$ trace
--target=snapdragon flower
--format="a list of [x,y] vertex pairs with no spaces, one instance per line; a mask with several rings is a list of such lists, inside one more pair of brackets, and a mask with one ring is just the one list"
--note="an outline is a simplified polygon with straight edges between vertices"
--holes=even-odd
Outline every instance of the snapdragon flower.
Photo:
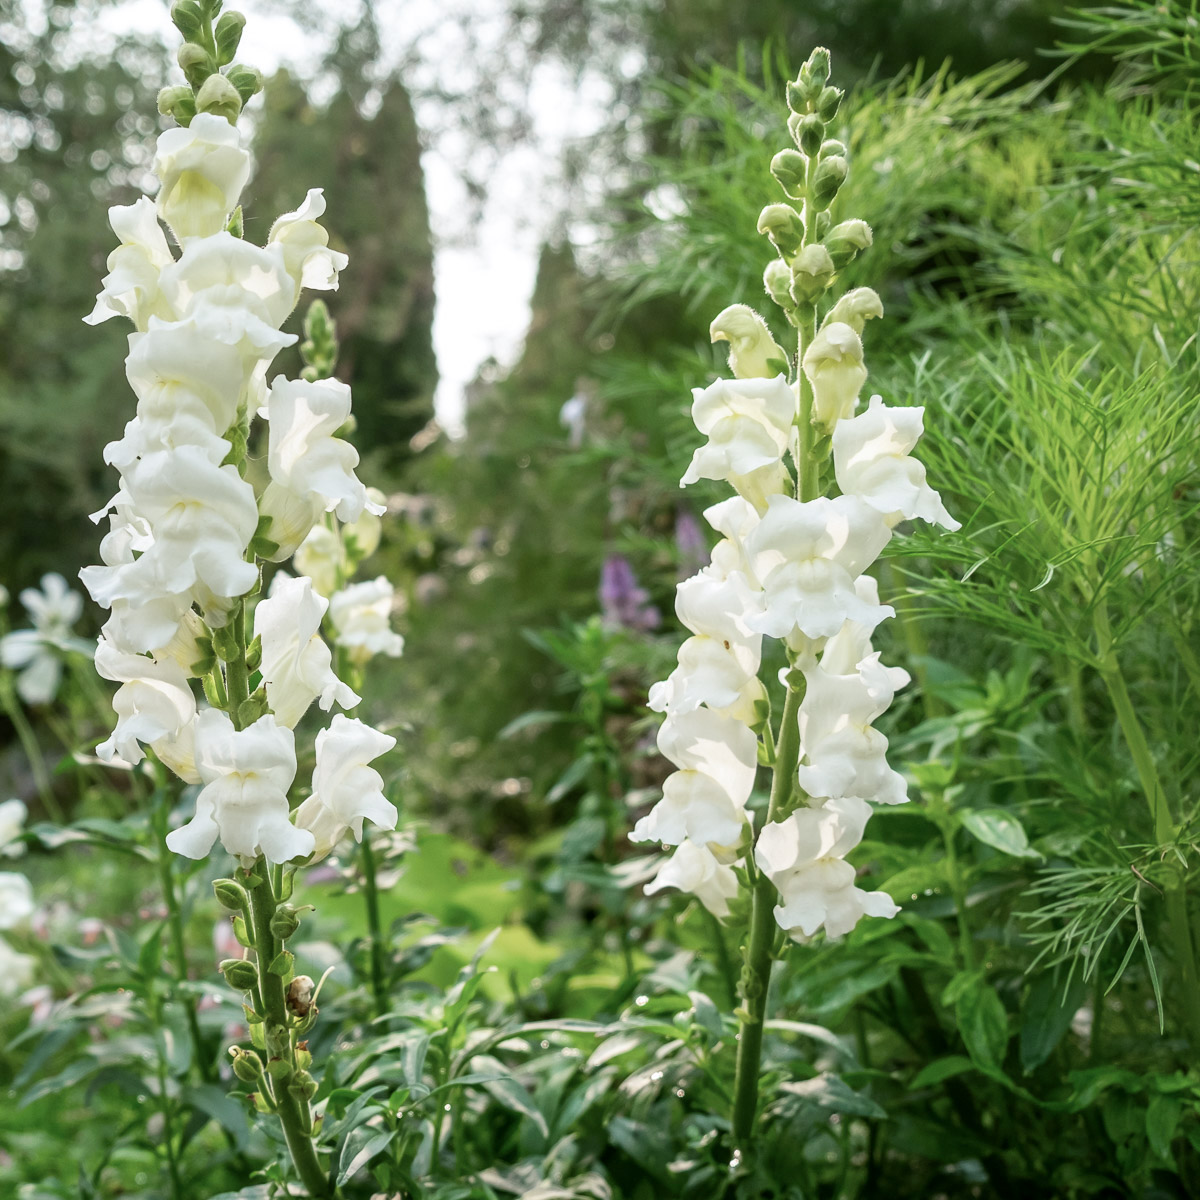
[[646,894],[651,895],[665,888],[672,887],[696,896],[708,911],[718,918],[725,918],[729,912],[729,902],[738,894],[738,883],[733,868],[721,863],[707,847],[690,841],[683,841],[644,889]]
[[28,878],[19,872],[0,872],[0,930],[10,930],[26,926],[35,912],[35,906],[32,887]]
[[317,220],[324,215],[326,207],[322,189],[309,189],[304,202],[298,210],[279,216],[268,234],[268,246],[277,247],[282,251],[284,264],[295,285],[293,306],[302,288],[328,290],[337,288],[339,272],[347,267],[348,259],[345,254],[329,249],[329,234]]
[[0,855],[12,858],[22,855],[25,849],[24,843],[20,840],[24,824],[28,815],[27,806],[19,799],[14,798],[0,803]]
[[223,231],[229,215],[237,205],[241,192],[249,177],[250,159],[236,127],[222,116],[200,112],[185,127],[169,129],[159,136],[152,168],[161,183],[156,202],[158,214],[165,220],[181,243],[189,239],[207,237]]
[[94,310],[84,319],[87,324],[97,324],[115,316],[126,316],[138,330],[146,330],[150,316],[167,316],[160,294],[159,275],[163,267],[175,261],[159,222],[154,202],[143,196],[132,205],[110,207],[109,212],[110,225],[121,243],[107,258],[108,274],[104,277]]
[[330,599],[329,617],[335,632],[335,644],[346,649],[353,664],[361,665],[377,654],[398,658],[403,653],[404,639],[390,628],[390,617],[395,595],[393,585],[382,575],[372,580],[350,585],[334,594]]
[[312,834],[291,824],[287,793],[297,772],[293,733],[268,713],[243,730],[237,730],[227,713],[207,708],[195,721],[195,757],[197,771],[204,786],[196,797],[196,813],[188,823],[167,835],[167,845],[173,852],[195,859],[205,858],[219,837],[225,849],[248,865],[261,855],[274,864],[311,854],[316,844]]
[[296,811],[296,824],[300,829],[309,831],[315,839],[315,859],[326,856],[346,832],[352,832],[356,841],[362,842],[364,819],[382,829],[391,830],[396,827],[399,812],[383,795],[383,782],[379,773],[367,764],[395,747],[396,739],[354,719],[336,714],[328,729],[320,731],[316,739],[316,765],[313,776],[313,792]]
[[814,419],[827,428],[834,427],[837,422],[852,415],[868,373],[863,362],[863,346],[858,332],[848,324],[837,320],[825,324],[805,351],[802,367],[812,386]]
[[19,672],[16,682],[17,693],[27,705],[48,704],[56,696],[61,680],[63,655],[71,651],[91,655],[92,645],[73,635],[72,628],[82,615],[83,599],[78,593],[70,589],[62,575],[49,573],[42,577],[41,589],[27,588],[21,591],[20,600],[33,623],[32,628],[13,631],[0,638],[0,665]]

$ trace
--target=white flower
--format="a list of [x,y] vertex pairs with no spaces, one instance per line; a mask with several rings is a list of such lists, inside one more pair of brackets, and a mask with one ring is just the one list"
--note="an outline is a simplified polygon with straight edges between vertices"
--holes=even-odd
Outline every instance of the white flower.
[[787,355],[775,342],[762,317],[747,305],[737,304],[725,308],[710,324],[710,341],[725,341],[729,343],[729,368],[738,379],[773,378],[786,368]]
[[757,767],[757,738],[747,726],[727,716],[702,708],[685,713],[670,713],[659,729],[657,742],[660,752],[679,769],[702,772],[714,779],[737,806],[743,807],[753,788]]
[[20,800],[15,798],[0,803],[0,853],[7,857],[18,857],[24,853],[24,843],[19,840],[28,812],[25,804]]
[[750,586],[744,574],[735,571],[724,575],[706,569],[677,585],[675,609],[680,622],[695,634],[710,637],[729,644],[729,648],[745,661],[747,672],[757,672],[761,656],[761,634],[751,627],[750,620],[760,609],[760,592]]
[[323,596],[330,596],[338,589],[339,575],[343,573],[346,565],[341,538],[335,531],[323,525],[315,525],[297,548],[294,555],[293,564],[297,571],[311,579],[315,590]]
[[693,710],[703,704],[716,711],[737,707],[740,712],[749,712],[752,720],[754,702],[766,696],[757,675],[757,656],[752,658],[729,644],[704,635],[686,639],[678,653],[678,666],[665,681],[655,684],[649,692],[649,705],[654,711],[681,713]]
[[15,951],[4,939],[0,938],[0,997],[11,999],[28,987],[33,981],[36,962],[34,957]]
[[708,848],[684,840],[644,890],[649,895],[668,887],[674,887],[696,896],[708,911],[718,918],[724,918],[729,912],[729,901],[737,895],[738,889],[737,879],[732,868],[719,862]]
[[238,130],[223,117],[199,112],[187,127],[167,130],[159,136],[152,169],[162,183],[156,202],[158,212],[180,240],[213,235],[224,229],[229,215],[236,206],[250,171],[250,157],[242,146]]
[[254,615],[254,630],[262,645],[261,673],[265,683],[268,702],[279,724],[293,729],[313,700],[318,699],[322,711],[329,711],[335,702],[345,708],[358,704],[360,698],[333,673],[331,650],[318,633],[329,602],[314,592],[310,580],[303,577],[276,578],[269,596],[258,603]]
[[301,287],[317,290],[332,290],[338,287],[338,273],[346,267],[349,258],[344,254],[328,249],[329,234],[317,221],[326,208],[322,189],[310,189],[299,210],[279,216],[270,231],[267,244],[280,246],[283,250],[285,266],[294,281],[297,299]]
[[137,654],[124,653],[102,636],[96,650],[96,670],[102,677],[121,684],[112,702],[119,720],[110,738],[97,747],[97,755],[107,762],[117,756],[131,764],[138,764],[144,757],[141,745],[149,745],[163,762],[189,783],[201,781],[193,762],[192,723],[196,716],[196,703],[184,669],[170,658],[159,661]]
[[910,456],[923,431],[923,407],[888,408],[876,394],[871,398],[868,410],[855,418],[838,422],[833,432],[832,445],[837,483],[844,493],[857,495],[882,514],[890,526],[915,516],[953,531],[961,527],[946,510],[937,491],[928,486],[924,465]]
[[807,348],[803,358],[803,370],[813,386],[813,417],[816,422],[828,428],[853,414],[861,388],[867,377],[867,371],[863,363],[863,348],[859,335],[851,326],[840,321],[827,321]]
[[718,380],[705,389],[693,389],[692,417],[699,431],[709,437],[707,444],[697,449],[680,485],[684,487],[703,478],[728,480],[739,493],[762,510],[768,496],[789,488],[791,482],[782,461],[790,439],[797,406],[797,396],[782,374],[770,379]]
[[843,857],[860,842],[871,809],[864,801],[853,796],[829,801],[821,808],[800,808],[782,822],[768,824],[759,836],[755,852],[756,862],[776,888],[783,903],[774,909],[777,922],[798,942],[809,939],[823,926],[828,937],[837,938],[852,930],[863,915],[891,918],[900,910],[884,891],[867,893],[854,886],[856,871]]
[[663,797],[647,815],[638,821],[629,839],[635,842],[657,842],[674,846],[688,840],[700,845],[710,845],[720,850],[737,845],[747,820],[744,806],[737,804],[714,779],[700,771],[685,770],[673,773],[663,784]]
[[395,747],[396,739],[370,727],[361,721],[336,714],[329,728],[318,733],[312,795],[301,804],[296,813],[296,823],[301,829],[310,830],[316,840],[316,858],[325,857],[347,830],[353,831],[356,841],[361,842],[364,818],[382,829],[394,830],[398,817],[397,809],[384,797],[382,777],[367,763]]
[[361,665],[378,653],[398,658],[403,651],[404,639],[390,628],[389,619],[394,600],[394,589],[386,577],[382,575],[373,580],[351,585],[335,593],[330,600],[330,619],[334,629],[336,644],[348,650],[352,662]]
[[196,860],[206,856],[219,836],[226,850],[248,864],[261,854],[274,864],[309,855],[315,846],[312,834],[296,828],[291,822],[287,794],[297,768],[292,730],[278,726],[271,715],[264,716],[243,731],[236,731],[227,713],[210,708],[199,715],[195,725],[195,752],[197,769],[205,785],[197,796],[195,817],[183,827],[167,835],[168,849]]
[[722,534],[722,540],[713,548],[710,565],[703,573],[722,580],[736,572],[742,574],[752,588],[758,586],[745,548],[746,540],[761,520],[758,510],[751,502],[740,496],[734,496],[705,510],[702,514],[713,529]]
[[[820,669],[824,672],[835,675],[849,675],[857,671],[859,663],[874,651],[871,641],[875,626],[847,620],[839,631],[825,642],[820,661]],[[872,610],[881,606],[877,582],[872,576],[863,574],[854,581],[855,595]]]
[[166,315],[159,294],[159,272],[175,261],[157,217],[154,203],[144,196],[130,206],[114,206],[109,209],[110,225],[121,243],[107,258],[108,271],[94,309],[84,320],[87,324],[97,324],[115,316],[126,316],[138,330],[144,330],[150,317]]
[[32,887],[26,875],[15,872],[0,872],[0,930],[8,930],[25,926],[33,915],[35,910]]
[[366,492],[367,502],[362,513],[357,519],[343,525],[341,531],[342,541],[348,552],[352,551],[355,559],[362,559],[370,556],[378,547],[381,539],[382,529],[381,517],[387,512],[387,498],[381,490],[375,487],[367,487]]
[[272,480],[296,495],[307,499],[316,511],[335,512],[340,521],[353,522],[368,508],[377,515],[384,510],[368,499],[365,487],[353,474],[360,457],[352,444],[333,436],[348,420],[351,407],[351,388],[336,379],[324,379],[316,381],[288,380],[281,376],[273,380],[264,414],[269,420],[268,466]]
[[14,631],[0,638],[0,664],[7,668],[20,671],[16,683],[17,692],[25,703],[32,705],[49,703],[57,693],[61,677],[61,655],[69,650],[91,655],[91,645],[73,636],[71,628],[82,614],[83,598],[69,588],[64,578],[55,572],[42,577],[42,591],[32,588],[22,590],[19,598],[33,622],[33,628]]
[[895,612],[888,606],[870,606],[855,593],[854,580],[876,558],[890,538],[890,531],[879,513],[855,497],[821,498],[803,503],[787,496],[772,497],[766,514],[747,539],[746,546],[754,575],[764,586],[763,613],[748,619],[751,626],[773,637],[786,638],[796,629],[811,638],[834,636],[848,619],[873,626]]

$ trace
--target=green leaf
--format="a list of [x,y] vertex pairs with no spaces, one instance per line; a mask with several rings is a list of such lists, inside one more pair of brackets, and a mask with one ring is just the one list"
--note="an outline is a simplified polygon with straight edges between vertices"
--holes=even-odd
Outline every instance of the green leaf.
[[1000,1070],[1008,1040],[1007,1015],[999,996],[993,987],[982,982],[977,987],[968,988],[960,995],[955,1005],[956,1017],[960,1033],[971,1057],[981,1067]]
[[1151,1099],[1146,1112],[1146,1130],[1148,1139],[1155,1154],[1164,1159],[1171,1161],[1171,1144],[1175,1136],[1182,1114],[1182,1104],[1175,1096],[1160,1094]]
[[1045,1062],[1064,1035],[1083,1000],[1086,989],[1081,970],[1075,972],[1068,987],[1064,985],[1063,971],[1048,971],[1039,975],[1032,981],[1021,1011],[1019,1037],[1020,1060],[1024,1072],[1029,1073]]
[[1027,835],[1019,820],[1003,809],[964,809],[960,814],[963,826],[979,840],[1003,853],[1014,857],[1040,859],[1044,856],[1029,846]]
[[483,1084],[483,1088],[504,1107],[509,1110],[532,1120],[544,1138],[549,1136],[549,1129],[545,1118],[527,1089],[512,1076],[501,1076]]
[[853,1090],[838,1076],[828,1073],[822,1073],[811,1079],[800,1082],[784,1082],[780,1084],[780,1090],[808,1101],[827,1111],[847,1115],[867,1117],[877,1119],[887,1119],[886,1111],[864,1094]]
[[386,1148],[396,1136],[397,1130],[378,1130],[363,1125],[351,1130],[342,1146],[339,1162],[336,1186],[341,1188],[356,1173]]
[[971,1059],[960,1055],[952,1055],[932,1061],[920,1070],[908,1086],[911,1091],[935,1085],[956,1076],[975,1069],[975,1064]]
[[498,740],[506,740],[511,738],[521,731],[574,720],[573,714],[551,710],[533,710],[522,714],[504,726],[497,735]]

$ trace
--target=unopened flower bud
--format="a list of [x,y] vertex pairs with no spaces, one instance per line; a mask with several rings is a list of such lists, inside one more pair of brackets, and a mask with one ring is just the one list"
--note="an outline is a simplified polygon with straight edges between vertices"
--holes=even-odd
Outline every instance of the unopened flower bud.
[[747,305],[728,306],[710,325],[710,337],[713,343],[724,340],[730,344],[729,367],[737,379],[768,378],[787,373],[787,355],[774,340],[762,317]]
[[776,154],[771,162],[770,167],[772,173],[787,195],[794,198],[802,197],[806,174],[807,164],[803,156],[795,150],[785,149]]
[[812,50],[806,65],[811,78],[823,86],[828,82],[831,68],[831,58],[829,50],[823,47],[817,47]]
[[830,122],[836,117],[844,92],[839,88],[827,86],[822,89],[816,103],[817,114],[824,122]]
[[795,82],[789,81],[786,86],[786,95],[787,103],[792,112],[796,114],[803,114],[808,110],[809,96],[812,89],[810,84],[802,85],[799,81]]
[[286,995],[286,1003],[289,1011],[300,1018],[307,1017],[312,1007],[312,1001],[314,986],[314,980],[306,975],[299,975],[292,980],[288,987]]
[[178,0],[170,9],[170,17],[173,23],[187,42],[195,42],[202,36],[203,26],[203,14],[196,0]]
[[849,168],[846,160],[838,155],[822,159],[817,169],[809,200],[817,209],[825,209],[829,207],[848,175]]
[[871,230],[865,221],[852,219],[840,223],[831,230],[825,240],[825,244],[834,263],[839,269],[847,264],[861,251],[871,246],[873,240]]
[[232,62],[241,39],[246,17],[241,13],[231,9],[221,16],[214,29],[214,39],[217,51],[218,64],[223,66]]
[[791,132],[797,144],[805,155],[809,158],[815,158],[820,152],[825,132],[825,125],[821,118],[814,114],[807,114],[795,122]]
[[849,326],[861,336],[866,319],[883,317],[883,308],[880,298],[871,288],[863,287],[846,292],[826,316],[822,324],[841,323]]
[[831,214],[827,211],[823,211],[818,213],[816,217],[816,231],[818,238],[823,239],[829,231],[832,224]]
[[196,98],[197,110],[225,117],[231,124],[235,123],[243,104],[238,88],[220,73],[210,75],[199,88]]
[[822,159],[835,156],[842,157],[847,157],[849,152],[845,144],[841,140],[831,138],[822,142],[820,149],[820,156]]
[[263,1071],[263,1063],[256,1052],[238,1047],[231,1047],[230,1052],[232,1056],[232,1070],[236,1077],[243,1082],[254,1083],[258,1081]]
[[158,111],[164,115],[172,118],[180,125],[186,127],[196,113],[194,91],[187,84],[161,88],[157,98]]
[[231,986],[239,990],[247,990],[253,987],[257,980],[257,971],[253,963],[240,959],[225,959],[219,965],[219,969]]
[[297,908],[290,904],[284,904],[277,909],[270,922],[270,932],[281,941],[289,940],[298,930],[300,923],[300,919]]
[[229,67],[224,76],[236,89],[244,105],[263,88],[263,80],[261,74],[254,68],[241,64]]
[[764,285],[767,293],[777,304],[786,309],[793,308],[793,303],[790,295],[791,279],[791,271],[787,263],[781,259],[776,259],[769,263],[764,272]]
[[223,878],[213,881],[213,887],[216,898],[223,908],[230,912],[239,913],[243,912],[249,902],[246,892],[235,880]]
[[823,292],[831,279],[835,269],[834,264],[826,248],[818,243],[805,247],[793,262],[792,269],[791,295],[798,305],[813,305]]
[[[177,61],[189,84],[194,88],[199,88],[212,74],[215,68],[209,52],[201,45],[189,41],[182,44],[177,52]],[[199,110],[201,105],[197,104]]]
[[766,234],[781,253],[786,256],[792,256],[800,247],[803,240],[803,227],[800,217],[791,206],[784,204],[775,204],[764,207],[759,218],[757,228],[759,233]]

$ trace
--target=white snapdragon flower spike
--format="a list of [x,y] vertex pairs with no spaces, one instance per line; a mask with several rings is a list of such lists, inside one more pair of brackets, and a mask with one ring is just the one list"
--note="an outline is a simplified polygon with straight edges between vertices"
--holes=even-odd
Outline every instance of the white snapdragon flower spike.
[[13,999],[32,984],[36,966],[36,959],[32,956],[15,951],[4,939],[0,938],[0,998]]
[[326,207],[322,189],[310,189],[299,210],[279,216],[268,234],[268,246],[279,246],[283,253],[285,266],[295,285],[296,299],[302,287],[317,290],[337,289],[339,272],[347,267],[348,259],[345,254],[330,250],[328,232],[318,222]]
[[699,431],[708,436],[708,444],[697,449],[680,485],[686,486],[702,478],[728,480],[737,491],[761,510],[769,496],[790,487],[790,478],[782,461],[790,439],[797,396],[782,374],[770,379],[718,380],[705,389],[693,389],[692,417]]
[[0,872],[0,930],[10,930],[26,926],[35,911],[32,887],[28,878],[23,874],[16,872]]
[[832,446],[837,482],[844,493],[856,495],[882,514],[891,526],[903,519],[920,518],[953,531],[962,527],[946,510],[938,493],[927,484],[925,466],[910,455],[923,433],[923,407],[890,408],[883,403],[882,397],[874,395],[867,411],[852,419],[839,421],[832,434]]
[[276,578],[269,596],[258,603],[254,615],[254,633],[261,639],[262,655],[260,670],[265,684],[268,703],[278,723],[293,729],[315,698],[326,713],[336,703],[345,708],[353,707],[361,699],[333,672],[331,650],[319,634],[320,626],[329,602],[314,592],[310,580],[303,577]]
[[72,628],[82,614],[83,600],[81,595],[70,589],[63,577],[55,572],[42,577],[41,590],[30,588],[21,590],[20,600],[33,623],[33,628],[16,630],[0,638],[0,665],[19,672],[16,682],[17,693],[27,705],[48,704],[57,693],[62,673],[62,654],[71,651],[92,655],[92,645],[73,635]]
[[732,867],[721,863],[708,848],[690,841],[683,841],[660,869],[654,879],[644,887],[646,894],[653,894],[665,888],[673,887],[696,896],[708,911],[720,919],[728,915],[730,902],[738,893],[738,882]]
[[663,786],[663,797],[647,815],[638,821],[629,839],[635,842],[652,842],[675,846],[688,840],[718,853],[737,846],[747,821],[744,804],[738,804],[715,779],[700,771],[683,769],[669,776]]
[[310,831],[316,842],[315,856],[319,859],[328,854],[347,831],[353,832],[356,841],[361,842],[365,819],[382,829],[391,830],[396,827],[399,812],[383,795],[383,782],[379,773],[367,764],[395,747],[396,739],[354,719],[337,714],[328,729],[320,731],[316,739],[316,765],[313,776],[313,792],[296,811],[296,823],[299,828]]
[[278,725],[272,715],[265,715],[244,730],[237,731],[227,713],[209,708],[200,714],[195,723],[195,755],[198,774],[205,785],[197,796],[195,816],[185,825],[167,835],[167,845],[172,851],[196,860],[206,857],[218,837],[227,851],[249,865],[260,855],[275,864],[311,854],[316,843],[311,833],[296,828],[291,821],[287,793],[297,771],[293,731]]
[[189,239],[209,237],[223,230],[230,214],[237,205],[250,173],[250,157],[242,145],[239,131],[223,117],[199,112],[188,126],[170,129],[159,136],[152,169],[162,183],[156,201],[158,214],[165,220],[181,243]]
[[350,585],[331,596],[329,614],[334,629],[336,644],[348,651],[351,661],[360,665],[379,653],[397,658],[403,653],[404,639],[390,628],[390,615],[394,600],[394,588],[384,575],[372,580]]
[[757,768],[757,738],[748,727],[732,718],[704,708],[681,714],[671,713],[659,728],[656,743],[662,755],[680,769],[698,771],[715,780],[736,805],[743,808],[752,791]]
[[871,564],[892,536],[880,513],[852,495],[801,502],[788,496],[772,497],[766,514],[747,539],[746,546],[754,574],[764,586],[763,612],[749,620],[753,628],[777,638],[788,638],[796,629],[811,639],[836,635],[847,619],[873,626],[895,613],[891,606],[868,606],[856,593],[853,581]]
[[852,415],[868,373],[863,363],[863,348],[859,333],[849,324],[835,320],[826,322],[806,349],[803,360],[803,369],[812,384],[814,420],[827,428],[834,427],[837,422]]
[[125,762],[136,765],[144,756],[142,745],[148,745],[165,764],[188,783],[201,782],[194,761],[193,724],[198,710],[184,669],[170,658],[159,661],[140,655],[123,652],[102,636],[96,651],[96,669],[102,677],[121,684],[112,703],[119,719],[112,735],[97,747],[97,757],[110,762],[118,756]]
[[0,854],[12,858],[18,857],[24,853],[25,845],[20,839],[28,813],[26,805],[19,799],[14,798],[0,803]]
[[799,808],[785,820],[767,825],[759,836],[755,852],[756,862],[778,890],[782,903],[774,909],[777,922],[796,941],[806,941],[823,927],[828,937],[837,938],[849,932],[864,915],[892,918],[900,909],[884,891],[866,892],[854,886],[856,872],[843,857],[860,842],[871,807],[859,797],[828,800],[821,808]]
[[84,320],[89,324],[97,324],[116,316],[126,316],[138,330],[145,330],[150,317],[168,315],[160,297],[159,276],[163,268],[173,263],[174,259],[157,216],[155,204],[143,196],[132,205],[110,207],[109,212],[110,225],[121,243],[107,258],[108,271],[94,309]]

